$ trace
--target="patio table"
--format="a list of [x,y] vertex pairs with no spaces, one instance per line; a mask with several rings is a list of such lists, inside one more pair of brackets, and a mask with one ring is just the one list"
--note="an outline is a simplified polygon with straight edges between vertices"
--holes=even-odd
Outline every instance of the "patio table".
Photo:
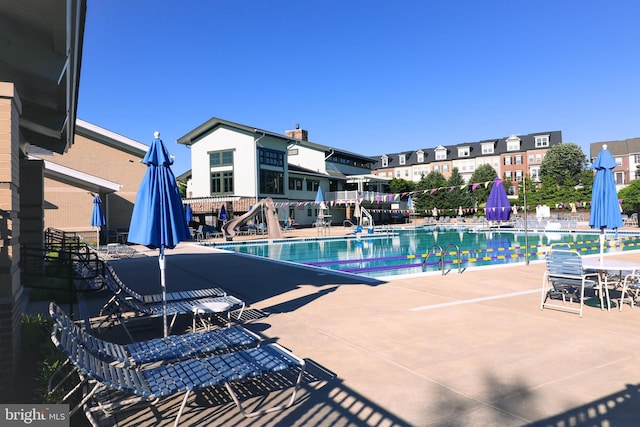
[[[640,263],[636,262],[606,259],[600,262],[599,258],[585,258],[582,262],[583,269],[588,270],[596,270],[598,274],[598,279],[600,283],[600,288],[604,292],[606,292],[607,304],[607,310],[610,311],[609,285],[611,284],[615,288],[621,285],[623,281],[623,271],[629,271],[631,275],[640,272]],[[623,296],[626,291],[623,287],[622,294]],[[600,295],[601,305],[602,303],[602,296]]]

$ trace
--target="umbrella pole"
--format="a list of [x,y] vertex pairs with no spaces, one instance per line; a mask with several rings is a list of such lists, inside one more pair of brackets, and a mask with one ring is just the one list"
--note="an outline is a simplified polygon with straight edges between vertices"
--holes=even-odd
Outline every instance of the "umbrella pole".
[[599,260],[601,267],[603,264],[603,257],[605,238],[605,232],[604,228],[601,229],[600,240],[600,255]]
[[162,292],[163,312],[163,331],[164,337],[168,337],[167,316],[166,288],[165,275],[165,266],[164,247],[161,246],[158,261],[159,259],[160,275]]
[[96,233],[97,237],[96,246],[99,251],[100,243],[100,227],[96,227]]

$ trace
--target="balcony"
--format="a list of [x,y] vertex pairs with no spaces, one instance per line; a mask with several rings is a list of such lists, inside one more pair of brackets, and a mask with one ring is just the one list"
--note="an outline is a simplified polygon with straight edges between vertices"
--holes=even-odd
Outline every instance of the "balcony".
[[369,191],[360,192],[355,190],[348,190],[350,191],[343,190],[345,191],[329,192],[325,193],[324,197],[326,202],[334,201],[338,202],[351,201],[358,199],[363,199],[369,201],[371,200],[388,201],[390,202],[394,200],[394,194]]

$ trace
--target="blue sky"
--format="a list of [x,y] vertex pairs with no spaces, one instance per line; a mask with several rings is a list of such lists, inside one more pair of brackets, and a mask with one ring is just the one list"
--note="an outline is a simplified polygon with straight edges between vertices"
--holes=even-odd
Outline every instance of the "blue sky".
[[174,141],[213,116],[281,134],[299,124],[314,142],[368,155],[374,155],[537,132],[562,130],[564,142],[575,142],[588,154],[589,143],[640,137],[640,2],[629,0],[444,1],[250,0],[225,1],[187,0],[88,0],[77,117],[148,145],[157,129],[176,160],[173,169],[176,175],[190,169],[190,151]]

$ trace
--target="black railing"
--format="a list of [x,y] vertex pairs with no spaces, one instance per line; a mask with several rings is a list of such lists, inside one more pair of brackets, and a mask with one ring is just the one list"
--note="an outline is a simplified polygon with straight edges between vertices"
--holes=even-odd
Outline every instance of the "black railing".
[[102,285],[100,278],[104,276],[105,270],[104,262],[100,260],[96,252],[80,238],[76,234],[50,228],[45,231],[45,248],[35,248],[23,247],[21,252],[22,266],[22,283],[27,288],[46,290],[55,293],[66,293],[69,300],[69,311],[73,313],[73,304],[77,297],[78,292],[95,291],[101,289]]

